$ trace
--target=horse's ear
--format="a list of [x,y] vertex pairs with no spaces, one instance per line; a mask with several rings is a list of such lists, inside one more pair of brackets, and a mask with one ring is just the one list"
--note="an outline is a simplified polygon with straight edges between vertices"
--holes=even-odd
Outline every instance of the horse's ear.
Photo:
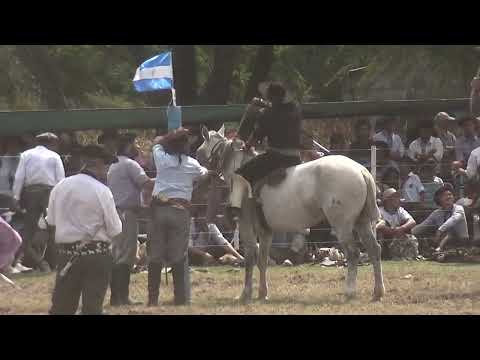
[[225,136],[225,126],[224,123],[217,133],[223,137]]
[[209,132],[206,126],[202,125],[201,129],[201,133],[204,140],[208,142],[210,138]]

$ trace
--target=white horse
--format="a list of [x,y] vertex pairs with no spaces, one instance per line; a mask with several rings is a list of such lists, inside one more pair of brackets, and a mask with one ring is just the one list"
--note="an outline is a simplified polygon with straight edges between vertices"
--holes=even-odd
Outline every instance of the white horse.
[[[346,280],[346,294],[348,298],[354,297],[356,290],[357,267],[360,253],[356,243],[357,239],[361,240],[367,251],[373,266],[375,281],[373,299],[378,301],[385,293],[381,263],[381,249],[376,239],[374,227],[379,217],[379,212],[376,201],[376,187],[373,177],[366,168],[346,157],[333,155],[289,168],[286,176],[280,184],[273,186],[266,184],[260,189],[258,200],[262,207],[265,221],[260,221],[254,206],[246,206],[247,194],[243,200],[239,223],[240,241],[245,245],[245,279],[244,288],[240,298],[243,303],[252,299],[252,282],[253,268],[256,263],[260,271],[259,300],[265,300],[269,297],[266,274],[268,255],[272,240],[272,232],[302,232],[326,219],[330,223],[346,253],[348,265]],[[227,183],[231,184],[232,175],[245,161],[245,157],[251,157],[247,151],[241,150],[237,141],[227,140],[224,136],[224,126],[218,132],[202,127],[204,142],[197,151],[199,161],[208,166],[213,164],[217,171],[221,172]],[[257,237],[259,241],[259,251],[257,263]]]

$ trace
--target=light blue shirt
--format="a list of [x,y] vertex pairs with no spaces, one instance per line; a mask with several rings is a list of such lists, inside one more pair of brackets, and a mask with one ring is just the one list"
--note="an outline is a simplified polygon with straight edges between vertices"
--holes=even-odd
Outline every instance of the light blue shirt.
[[193,189],[193,183],[201,177],[207,175],[208,170],[200,165],[197,160],[185,155],[181,155],[181,162],[178,155],[171,155],[166,153],[162,145],[158,144],[152,148],[154,161],[156,167],[157,173],[155,184],[152,195],[155,196],[160,194],[169,198],[180,198],[190,201]]

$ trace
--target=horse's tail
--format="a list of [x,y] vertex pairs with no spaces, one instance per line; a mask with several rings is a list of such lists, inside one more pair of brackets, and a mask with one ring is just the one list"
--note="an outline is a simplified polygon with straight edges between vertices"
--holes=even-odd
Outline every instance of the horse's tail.
[[367,169],[362,169],[362,174],[366,184],[367,188],[367,195],[365,203],[360,216],[359,220],[363,222],[369,222],[374,226],[380,217],[380,213],[378,207],[376,199],[376,185],[373,177]]

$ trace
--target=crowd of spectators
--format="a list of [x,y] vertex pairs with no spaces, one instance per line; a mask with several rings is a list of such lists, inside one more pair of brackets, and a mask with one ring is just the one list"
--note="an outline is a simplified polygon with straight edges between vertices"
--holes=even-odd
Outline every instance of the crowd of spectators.
[[[383,117],[373,127],[370,119],[362,119],[355,122],[352,129],[353,139],[348,140],[343,126],[332,133],[329,145],[331,152],[347,156],[371,170],[372,146],[376,147],[376,165],[377,191],[381,217],[377,227],[378,238],[382,245],[384,259],[411,259],[431,256],[452,247],[473,246],[480,237],[477,214],[480,210],[479,166],[480,162],[480,120],[470,116],[456,119],[442,111],[430,121],[426,119],[409,126],[414,130],[406,136],[399,129],[399,121],[394,117]],[[241,265],[243,261],[242,247],[234,228],[225,215],[228,192],[226,184],[216,178],[198,186],[194,191],[192,201],[189,253],[193,265],[229,264]],[[25,229],[21,210],[15,214],[8,210],[14,208],[15,180],[21,154],[37,145],[34,136],[11,136],[2,138],[0,142],[0,208],[4,218],[23,236]],[[272,261],[278,264],[293,265],[312,260],[318,248],[336,246],[335,234],[331,232],[327,224],[319,224],[318,228],[313,228],[310,235],[292,234],[275,234],[271,255]],[[82,162],[79,144],[74,133],[59,133],[58,140],[49,145],[49,149],[60,154],[66,177],[79,172]],[[33,260],[23,253],[25,248],[21,246],[10,270],[18,273],[33,268],[49,272],[55,265],[54,260],[45,265],[45,259]],[[144,241],[148,226],[148,208],[151,190],[147,187],[142,192],[143,217],[139,216],[139,240]],[[152,180],[156,175],[151,152],[139,150],[133,158]],[[105,131],[97,140],[113,153],[117,151],[119,133],[115,131]],[[192,131],[190,139],[191,155],[195,154],[194,149],[202,143],[201,135]],[[310,152],[304,152],[302,157],[305,162],[316,159]],[[235,131],[226,132],[227,137],[235,136]]]

